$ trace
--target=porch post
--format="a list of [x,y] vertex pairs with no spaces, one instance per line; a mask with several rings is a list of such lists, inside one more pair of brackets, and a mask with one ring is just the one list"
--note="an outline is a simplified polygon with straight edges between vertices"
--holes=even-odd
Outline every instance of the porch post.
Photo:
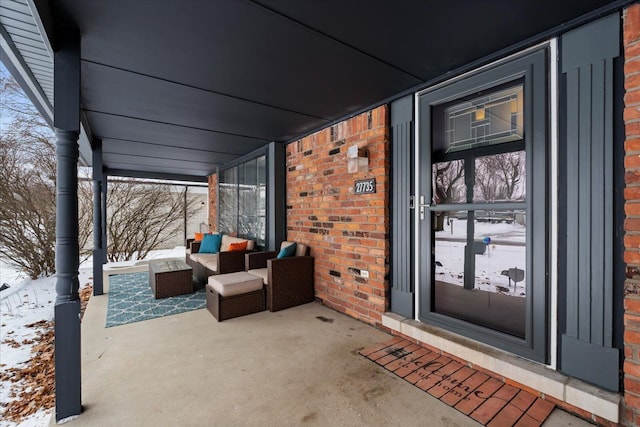
[[286,154],[285,145],[281,143],[272,142],[268,145],[267,158],[267,189],[268,193],[267,198],[267,241],[265,242],[268,250],[276,250],[282,241],[286,240],[287,236],[286,225]]
[[107,213],[108,191],[108,177],[107,173],[103,169],[101,183],[102,181],[101,190],[101,207],[102,213],[101,217],[102,229],[102,248],[103,246],[102,259],[104,265],[108,262],[107,254],[108,256],[108,245],[107,222]]
[[102,152],[102,144],[100,139],[93,140],[92,153],[93,179],[93,241],[94,245],[93,250],[93,295],[103,295],[103,264],[104,256],[102,220],[102,185],[103,181]]
[[57,295],[55,305],[55,363],[56,419],[58,421],[81,413],[80,318],[80,311],[78,271],[79,267],[78,214],[78,190],[77,165],[79,158],[79,149],[78,144],[80,117],[80,35],[76,28],[59,28],[56,34],[54,60],[54,96],[56,100],[54,110],[54,125],[56,136],[57,178],[56,207],[56,291]]
[[183,207],[183,215],[184,241],[186,245],[187,235],[187,213],[188,193],[188,188],[189,188],[186,184],[184,188],[185,190],[184,194]]

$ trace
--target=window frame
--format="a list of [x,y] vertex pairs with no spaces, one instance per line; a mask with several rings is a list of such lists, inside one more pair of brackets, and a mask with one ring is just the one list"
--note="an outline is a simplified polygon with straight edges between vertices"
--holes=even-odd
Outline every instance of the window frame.
[[[257,218],[263,218],[262,222],[264,231],[264,241],[259,240],[259,236],[255,236],[256,244],[256,248],[263,249],[267,246],[269,235],[268,225],[269,217],[269,213],[267,208],[268,188],[269,183],[268,174],[268,156],[266,150],[259,150],[234,162],[226,165],[218,170],[218,213],[217,218],[218,222],[217,227],[219,231],[224,232],[226,231],[221,229],[222,224],[221,220],[223,216],[221,202],[221,188],[224,184],[222,177],[230,171],[233,171],[234,178],[233,183],[235,195],[234,199],[236,204],[235,209],[235,215],[226,215],[226,217],[235,216],[235,229],[238,237],[247,238],[254,238],[247,233],[240,233],[240,217],[248,217],[241,212],[242,202],[240,192],[240,168],[244,168],[246,164],[253,162],[256,164],[256,187],[258,191],[256,200],[257,212],[254,216]],[[258,165],[260,159],[263,159],[264,172],[263,183],[259,183]],[[265,197],[263,198],[264,206],[258,206],[261,199],[259,194],[261,185],[264,186]],[[259,215],[258,212],[263,212],[263,215]]]

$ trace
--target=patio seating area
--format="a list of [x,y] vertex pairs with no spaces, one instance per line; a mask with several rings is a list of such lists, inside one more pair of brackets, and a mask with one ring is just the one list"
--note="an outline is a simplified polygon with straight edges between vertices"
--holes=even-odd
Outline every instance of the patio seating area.
[[[316,303],[310,303],[275,313],[264,311],[218,323],[205,309],[104,329],[108,295],[91,297],[82,325],[83,414],[80,418],[69,421],[68,425],[110,426],[115,425],[223,425],[227,426],[274,425],[436,425],[459,426],[479,424],[360,355],[359,350],[389,339],[389,335]],[[589,425],[557,409],[544,425]]]
[[[273,312],[312,302],[315,298],[314,287],[314,260],[307,245],[297,242],[282,241],[279,251],[253,251],[254,241],[232,237],[223,234],[211,233],[200,236],[200,240],[188,239],[184,266],[188,269],[193,268],[193,280],[197,283],[206,283],[207,292],[207,308],[216,319],[220,321],[266,310]],[[150,282],[156,296],[154,275],[150,273]],[[164,267],[173,274],[180,274],[174,267]],[[232,248],[235,243],[244,244],[239,250]],[[206,238],[211,238],[208,244]]]

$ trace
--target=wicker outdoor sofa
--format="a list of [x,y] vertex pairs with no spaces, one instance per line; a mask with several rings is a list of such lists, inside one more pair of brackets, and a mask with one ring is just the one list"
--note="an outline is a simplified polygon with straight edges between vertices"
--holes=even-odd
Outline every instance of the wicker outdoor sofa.
[[[223,235],[219,253],[198,253],[202,242],[188,239],[187,243],[187,248],[185,262],[193,268],[194,278],[200,283],[207,283],[208,277],[212,275],[224,274],[233,272],[244,271],[245,267],[245,255],[254,251],[255,242],[251,240]],[[236,250],[230,251],[229,246],[233,243],[239,243],[247,241],[247,248],[244,250]]]

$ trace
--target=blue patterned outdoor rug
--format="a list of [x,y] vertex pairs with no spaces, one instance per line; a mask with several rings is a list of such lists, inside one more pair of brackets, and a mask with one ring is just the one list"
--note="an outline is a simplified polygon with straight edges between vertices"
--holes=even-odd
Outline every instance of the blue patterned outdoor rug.
[[124,274],[110,276],[109,282],[108,305],[106,327],[111,327],[146,320],[185,312],[206,307],[206,296],[204,287],[191,294],[182,295],[160,299],[155,299],[149,284],[148,272]]

